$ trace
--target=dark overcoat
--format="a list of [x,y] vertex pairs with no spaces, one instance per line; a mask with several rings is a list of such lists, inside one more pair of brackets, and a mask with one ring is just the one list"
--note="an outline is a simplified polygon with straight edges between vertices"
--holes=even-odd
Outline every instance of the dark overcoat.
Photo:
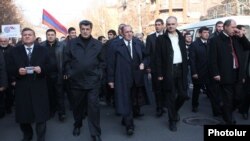
[[208,56],[209,52],[209,48],[207,44],[204,44],[200,38],[197,38],[197,40],[191,44],[190,48],[189,46],[189,58],[191,69],[191,75],[198,74],[198,79],[193,81],[193,83],[208,83],[209,81],[209,71],[208,67],[209,63],[208,60],[209,62]]
[[[114,82],[115,90],[115,96],[117,112],[123,115],[125,115],[131,112],[131,107],[128,107],[133,105],[131,99],[131,88],[134,84],[138,87],[140,87],[144,86],[144,72],[143,70],[139,70],[139,65],[137,69],[133,69],[132,64],[133,66],[133,62],[129,53],[126,45],[123,39],[121,39],[111,43],[109,54],[108,57],[108,82]],[[145,67],[148,63],[148,61],[144,55],[144,50],[145,48],[143,44],[135,39],[133,39],[132,42],[133,51],[139,56],[139,61],[144,64]]]
[[5,62],[4,56],[2,52],[0,52],[0,87],[7,87],[7,83],[8,85],[7,80],[7,76]]
[[[223,33],[222,31],[219,35],[211,39],[210,42],[209,58],[210,62],[209,64],[209,68],[211,72],[212,78],[215,76],[220,75],[221,79],[219,84],[234,84],[235,80],[233,76],[234,71],[233,70],[233,61],[232,48],[230,45],[230,38]],[[234,36],[232,37],[232,42],[238,59],[239,67],[237,81],[242,81],[246,76],[246,64],[245,66],[246,58],[246,50],[250,50],[250,43],[246,37],[244,35],[242,38],[236,37],[238,36]]]
[[[173,79],[174,81],[173,74],[173,61],[174,53],[171,41],[167,33],[164,34],[159,36],[156,40],[156,65],[157,76],[159,77],[163,77],[163,88],[167,91],[172,90],[172,89],[174,85]],[[183,89],[186,90],[187,88],[187,79],[188,65],[186,47],[184,38],[178,30],[177,31],[179,41],[179,45],[182,57],[182,79]]]
[[[37,44],[35,44],[32,53],[31,60],[29,61],[24,45],[17,46],[11,50],[8,67],[9,65],[11,73],[16,79],[15,93],[16,115],[16,121],[19,123],[24,123],[41,122],[45,121],[49,119],[49,108],[48,93],[46,81],[46,75],[49,71],[49,58],[47,49]],[[24,68],[28,66],[40,66],[41,70],[40,74],[35,73],[33,74],[29,74],[22,76],[19,73],[19,68]]]

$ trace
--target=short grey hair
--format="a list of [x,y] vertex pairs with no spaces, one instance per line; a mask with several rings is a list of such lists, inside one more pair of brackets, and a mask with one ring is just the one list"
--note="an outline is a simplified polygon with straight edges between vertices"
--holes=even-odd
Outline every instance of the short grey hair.
[[174,16],[170,16],[166,19],[166,23],[167,23],[169,19],[175,19],[177,23],[177,18]]

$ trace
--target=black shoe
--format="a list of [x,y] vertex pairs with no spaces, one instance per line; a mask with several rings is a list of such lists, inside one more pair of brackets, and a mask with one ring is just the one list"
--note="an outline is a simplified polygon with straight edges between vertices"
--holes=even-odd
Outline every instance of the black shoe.
[[198,108],[197,107],[193,107],[192,110],[192,112],[197,113],[198,112]]
[[242,113],[242,115],[243,119],[248,120],[248,114],[246,113]]
[[79,127],[75,127],[73,131],[73,136],[79,136],[80,134],[80,128]]
[[63,122],[66,118],[66,115],[64,114],[59,114],[58,117],[59,121]]
[[92,140],[93,141],[102,141],[100,136],[91,136]]
[[128,127],[126,128],[127,132],[127,136],[128,135],[130,136],[134,134],[134,128],[132,127]]
[[174,121],[170,122],[169,123],[169,127],[170,131],[174,132],[178,131],[177,130],[176,122],[172,122]]

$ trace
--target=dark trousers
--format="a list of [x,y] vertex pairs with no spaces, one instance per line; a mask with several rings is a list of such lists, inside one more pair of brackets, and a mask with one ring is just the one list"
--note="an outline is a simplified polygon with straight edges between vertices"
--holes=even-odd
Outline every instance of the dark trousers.
[[193,79],[193,86],[192,101],[192,107],[198,107],[199,105],[199,101],[198,101],[199,99],[200,91],[204,85],[206,87],[206,91],[208,95],[211,94],[210,86],[207,84],[194,82],[198,80]]
[[52,114],[56,112],[57,110],[58,112],[58,114],[65,114],[65,105],[64,101],[65,97],[63,91],[62,84],[58,84],[57,81],[57,77],[48,77],[47,79],[47,83],[49,95],[50,110]]
[[241,104],[242,103],[239,109],[240,113],[248,114],[249,109],[250,105],[250,78],[248,77],[247,77],[245,82],[244,84],[244,88],[243,86],[244,91],[243,94],[244,94],[241,100]]
[[68,101],[70,106],[70,109],[72,109],[73,105],[72,107],[72,103],[73,99],[72,101],[73,97],[72,99],[72,94],[69,80],[68,79],[64,79],[66,80],[63,80],[63,93],[66,92]]
[[232,124],[234,123],[233,112],[239,103],[238,99],[240,94],[240,90],[242,89],[242,84],[240,83],[237,83],[233,84],[225,84],[220,86],[222,99],[222,106],[223,118],[227,125],[228,124]]
[[220,85],[218,81],[212,80],[211,79],[210,85],[211,89],[211,93],[212,93],[210,96],[210,97],[213,101],[214,104],[212,104],[213,112],[214,116],[217,116],[221,114],[222,112],[222,104],[221,106],[222,101],[221,98],[222,100],[221,96]]
[[169,121],[171,122],[175,122],[178,121],[178,112],[179,110],[187,99],[188,98],[187,93],[185,88],[184,90],[183,82],[182,69],[181,64],[177,66],[174,65],[173,70],[173,85],[172,89],[167,91],[166,94],[166,99],[168,110]]
[[75,122],[74,125],[75,127],[79,127],[79,129],[82,125],[82,121],[85,117],[87,112],[88,118],[88,124],[91,136],[99,136],[101,135],[100,120],[100,115],[99,96],[99,89],[97,88],[93,89],[90,89],[86,90],[80,89],[73,89],[71,90],[72,94],[72,98],[73,114]]
[[199,101],[198,103],[200,92],[200,91],[204,86],[206,87],[206,91],[207,95],[209,98],[211,105],[213,114],[216,115],[217,115],[221,112],[220,107],[220,103],[218,101],[219,97],[219,93],[216,93],[216,91],[213,91],[212,86],[210,82],[205,82],[203,83],[199,82],[198,83],[196,79],[193,79],[194,84],[193,82],[194,87],[193,88],[192,103],[192,107],[198,107],[199,105]]
[[8,88],[3,91],[0,92],[0,116],[5,114],[6,111],[11,111],[11,109],[13,105],[14,101],[14,95],[13,91],[14,87],[13,86],[9,86]]
[[[31,124],[27,123],[21,123],[20,126],[21,130],[23,133],[23,139],[28,141],[32,139],[33,135],[33,130]],[[37,141],[45,141],[46,126],[46,122],[38,122],[40,123],[36,123],[36,127]]]
[[4,91],[0,91],[0,117],[4,116],[5,112],[5,92]]
[[126,105],[127,107],[128,110],[129,108],[129,113],[127,114],[123,114],[122,117],[124,121],[126,128],[134,128],[133,114],[135,114],[135,112],[140,112],[140,105],[138,99],[139,101],[139,97],[137,96],[138,92],[139,94],[140,88],[137,88],[135,85],[135,84],[131,87],[130,92],[130,96],[128,97],[130,97],[129,101],[130,99],[129,103],[131,104]]
[[162,88],[162,82],[158,80],[158,79],[155,73],[152,73],[152,83],[153,91],[155,95],[156,105],[157,109],[161,109],[165,106],[166,106],[164,102],[165,100],[165,96],[162,91],[163,91]]

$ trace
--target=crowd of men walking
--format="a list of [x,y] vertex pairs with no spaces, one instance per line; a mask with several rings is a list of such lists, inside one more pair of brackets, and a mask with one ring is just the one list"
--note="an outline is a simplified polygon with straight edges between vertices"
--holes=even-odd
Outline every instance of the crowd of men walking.
[[182,33],[177,30],[177,17],[171,16],[166,19],[166,27],[162,19],[156,19],[155,24],[155,32],[147,36],[145,43],[142,39],[143,34],[134,34],[131,25],[120,24],[118,30],[118,36],[113,29],[108,32],[108,42],[103,35],[96,39],[91,35],[93,26],[92,21],[84,20],[79,23],[80,35],[76,36],[76,30],[72,27],[68,29],[68,37],[63,41],[56,40],[56,32],[53,28],[46,31],[46,41],[36,38],[34,29],[24,28],[21,33],[23,39],[14,48],[8,44],[8,38],[1,34],[0,39],[1,50],[0,55],[0,116],[4,117],[5,113],[11,113],[13,104],[15,105],[16,122],[20,124],[20,128],[23,133],[23,141],[30,141],[33,137],[32,123],[36,123],[37,141],[44,141],[46,132],[46,121],[58,114],[58,119],[62,122],[66,119],[65,100],[65,92],[69,101],[69,106],[73,113],[74,123],[73,136],[80,135],[83,120],[87,117],[89,130],[93,141],[101,141],[100,112],[99,98],[114,107],[116,115],[121,116],[121,123],[125,128],[126,134],[130,136],[134,134],[135,130],[134,118],[143,117],[141,106],[152,103],[155,98],[156,108],[156,116],[160,117],[167,111],[170,131],[177,131],[177,123],[181,117],[179,111],[182,106],[190,97],[188,90],[193,82],[192,105],[192,112],[198,112],[199,102],[199,96],[202,90],[206,93],[211,103],[211,109],[213,116],[221,116],[226,124],[237,124],[232,113],[237,109],[247,121],[250,102],[249,88],[250,82],[250,66],[249,57],[250,43],[244,34],[244,26],[236,24],[235,20],[229,19],[224,22],[216,22],[216,32],[210,35],[209,27],[200,27],[199,36],[193,43],[191,34],[187,31]]

